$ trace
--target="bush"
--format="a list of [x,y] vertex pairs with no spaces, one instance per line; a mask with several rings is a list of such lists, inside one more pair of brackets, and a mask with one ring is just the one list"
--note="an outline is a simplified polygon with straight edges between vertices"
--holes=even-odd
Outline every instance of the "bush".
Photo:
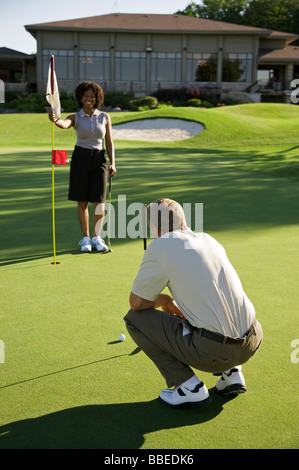
[[[30,94],[28,97],[28,103],[31,107],[33,112],[35,112],[40,113],[45,112],[45,107],[47,104],[47,102],[44,94],[40,94],[36,93],[34,94]],[[27,99],[23,100],[26,101],[26,100]]]
[[75,94],[70,92],[61,92],[60,97],[61,106],[65,112],[74,112],[78,110],[78,105],[75,96]]
[[239,104],[241,103],[237,101],[230,98],[225,98],[227,99],[222,100],[222,104],[223,103],[228,106],[230,106]]
[[5,103],[1,103],[0,106],[1,109],[16,109],[16,108],[23,100],[23,96],[18,92],[7,91],[6,93],[5,91]]
[[9,101],[6,100],[4,104],[3,102],[0,106],[3,109],[16,109],[16,108],[22,101],[21,97],[20,99],[16,98]]
[[17,112],[44,112],[44,106],[42,110],[37,109],[37,106],[32,103],[29,103],[24,101],[24,102],[17,105],[15,109],[16,109]]
[[47,102],[43,94],[34,93],[27,95],[29,96],[24,96],[20,93],[14,92],[7,92],[5,96],[6,102],[0,106],[1,108],[8,109],[12,109],[18,112],[33,112],[40,113],[45,112],[45,106],[47,106]]
[[166,103],[159,103],[158,101],[157,109],[164,109],[173,107],[171,103],[170,104]]
[[111,91],[112,92],[106,92],[104,95],[104,106],[119,107],[122,109],[127,109],[129,108],[129,104],[132,99],[134,99],[134,93],[115,92]]
[[158,100],[154,97],[150,96],[140,98],[131,100],[129,103],[129,109],[132,111],[148,110],[157,108],[158,104]]
[[197,98],[198,100],[200,96],[200,92],[198,88],[191,88],[182,87],[178,88],[166,89],[161,89],[154,92],[152,96],[157,98],[159,102],[170,103],[168,102],[175,103],[178,105],[184,103],[183,106],[190,99]]
[[27,112],[25,111],[40,113],[45,112],[45,107],[47,103],[44,95],[36,93],[32,94],[31,94],[26,97],[22,99],[16,107],[16,111],[23,112]]
[[213,103],[209,101],[206,101],[206,100],[202,102],[201,106],[205,108],[211,108],[215,107]]
[[5,94],[5,102],[8,103],[15,100],[20,100],[24,97],[23,96],[20,92],[14,91],[6,91]]
[[192,98],[194,99],[190,99],[187,101],[187,105],[189,106],[196,107],[200,107],[202,103],[200,99],[196,98]]

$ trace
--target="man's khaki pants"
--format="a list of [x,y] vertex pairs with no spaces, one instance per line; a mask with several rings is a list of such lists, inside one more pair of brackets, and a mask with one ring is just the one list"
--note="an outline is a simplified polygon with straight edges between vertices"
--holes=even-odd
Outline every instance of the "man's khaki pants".
[[[130,310],[124,319],[129,333],[134,341],[154,363],[165,379],[168,387],[178,386],[193,376],[194,372],[191,367],[203,371],[218,374],[248,361],[255,353],[261,344],[263,336],[262,328],[259,322],[255,321],[245,338],[239,339],[232,343],[223,336],[219,335],[220,342],[203,336],[202,329],[192,327],[186,320],[156,309],[149,309],[140,311]],[[184,324],[190,330],[190,334],[183,334]]]

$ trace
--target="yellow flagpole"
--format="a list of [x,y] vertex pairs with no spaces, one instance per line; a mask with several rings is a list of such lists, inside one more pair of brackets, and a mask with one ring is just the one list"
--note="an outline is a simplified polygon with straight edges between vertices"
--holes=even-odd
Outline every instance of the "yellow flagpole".
[[[53,250],[54,260],[53,264],[56,265],[56,250],[55,231],[55,201],[54,182],[54,165],[52,161],[52,216],[53,236]],[[55,125],[53,121],[52,123],[52,152],[54,149],[54,129]],[[53,105],[53,95],[51,95],[52,103]]]

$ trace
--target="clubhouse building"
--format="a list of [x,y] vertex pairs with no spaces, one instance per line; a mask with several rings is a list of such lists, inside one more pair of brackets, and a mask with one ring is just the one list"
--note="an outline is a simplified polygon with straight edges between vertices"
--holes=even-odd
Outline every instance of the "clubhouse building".
[[243,102],[258,101],[267,101],[288,102],[291,89],[291,81],[295,78],[299,78],[299,48],[292,44],[299,36],[292,34],[175,14],[171,15],[151,14],[127,14],[115,13],[111,14],[78,19],[52,22],[25,26],[26,30],[36,38],[37,44],[36,67],[36,90],[44,93],[47,79],[49,58],[54,54],[58,81],[60,91],[73,91],[77,84],[87,79],[99,83],[105,91],[113,91],[134,92],[136,97],[148,95],[160,88],[178,88],[184,86],[209,90],[222,97],[230,96]]

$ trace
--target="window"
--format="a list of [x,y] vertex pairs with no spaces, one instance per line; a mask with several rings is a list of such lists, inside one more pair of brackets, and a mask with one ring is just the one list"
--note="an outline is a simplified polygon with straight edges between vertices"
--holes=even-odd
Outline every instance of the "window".
[[175,53],[161,52],[155,53],[155,52],[151,54],[151,80],[158,82],[181,82],[182,55],[181,53]]
[[135,81],[145,82],[146,57],[146,52],[115,52],[115,77],[117,81]]
[[299,77],[299,65],[294,65],[293,72],[293,77],[294,79],[298,79]]
[[74,54],[73,50],[51,49],[43,49],[42,56],[43,54],[43,77],[46,78],[48,77],[49,62],[53,54],[55,58],[55,70],[58,82],[61,79],[72,80],[74,77]]
[[217,54],[211,53],[191,53],[187,55],[187,75],[186,77],[188,82],[192,82],[196,81],[201,82],[213,82],[217,81]]
[[79,80],[96,81],[105,81],[110,79],[110,51],[99,51],[83,50],[79,50]]
[[223,58],[222,81],[227,82],[252,82],[252,71],[253,53],[230,53],[228,54],[224,53]]

